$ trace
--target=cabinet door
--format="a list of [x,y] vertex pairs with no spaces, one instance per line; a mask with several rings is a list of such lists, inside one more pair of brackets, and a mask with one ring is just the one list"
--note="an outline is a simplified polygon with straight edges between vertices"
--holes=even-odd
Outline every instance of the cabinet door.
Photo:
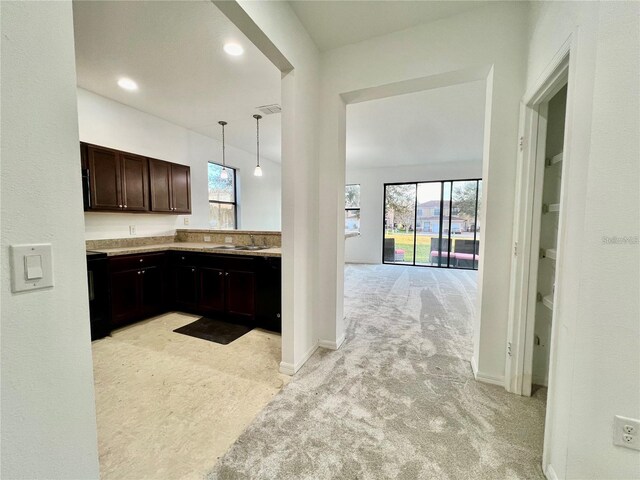
[[112,316],[112,324],[119,325],[138,318],[141,314],[141,299],[140,284],[141,270],[128,270],[124,271],[111,273]]
[[154,266],[142,269],[142,312],[144,316],[151,316],[163,312],[165,308],[164,275],[164,268],[160,266]]
[[175,303],[178,310],[183,309],[187,311],[193,311],[197,308],[198,300],[198,277],[197,268],[192,266],[174,266],[174,285]]
[[148,174],[148,162],[146,158],[124,153],[120,153],[121,162],[122,188],[123,196],[122,194],[123,209],[130,211],[149,211],[148,198],[148,185],[149,181]]
[[94,210],[121,210],[123,206],[121,188],[121,171],[119,155],[117,151],[91,145],[87,145],[86,156],[87,154],[87,164],[89,169],[90,181],[91,208]]
[[149,167],[150,187],[151,201],[150,210],[156,212],[172,212],[171,185],[171,163],[159,160],[149,159]]
[[200,276],[200,284],[199,307],[199,311],[214,312],[220,312],[224,311],[225,304],[224,299],[225,280],[224,271],[220,269],[205,267],[199,268]]
[[190,182],[190,167],[176,164],[171,164],[171,192],[173,212],[176,213],[191,213]]
[[227,314],[253,318],[255,314],[255,303],[256,277],[255,272],[234,270],[227,270],[225,273],[226,284],[225,292],[226,310]]
[[261,327],[274,331],[281,331],[281,262],[280,258],[270,257],[263,257],[259,263],[257,283],[256,300],[256,317],[259,321]]

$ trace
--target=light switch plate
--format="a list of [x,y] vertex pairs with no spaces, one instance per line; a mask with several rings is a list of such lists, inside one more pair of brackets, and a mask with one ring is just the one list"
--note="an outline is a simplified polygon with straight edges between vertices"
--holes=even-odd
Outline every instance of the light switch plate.
[[226,237],[225,238],[225,243],[231,244],[233,242],[233,238],[229,236],[228,236]]
[[204,242],[211,242],[211,236],[207,235],[205,235],[203,239],[204,239]]
[[[11,254],[12,272],[12,291],[14,293],[52,287],[53,283],[52,249],[51,244],[29,244],[27,245],[12,245],[10,249]],[[28,277],[34,277],[29,280]]]
[[189,225],[190,223],[190,218],[188,217],[184,217],[183,222],[184,220],[184,225]]
[[136,235],[136,226],[134,225],[130,225],[129,228],[130,235]]

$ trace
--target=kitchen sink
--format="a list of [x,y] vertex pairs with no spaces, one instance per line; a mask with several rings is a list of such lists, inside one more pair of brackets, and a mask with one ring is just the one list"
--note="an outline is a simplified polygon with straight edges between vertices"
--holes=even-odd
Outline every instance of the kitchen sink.
[[233,245],[213,245],[215,246],[207,247],[208,248],[224,250],[230,250],[237,249],[237,247]]
[[271,247],[265,246],[249,245],[251,246],[237,246],[233,249],[238,250],[247,250],[251,251],[262,250],[270,248]]

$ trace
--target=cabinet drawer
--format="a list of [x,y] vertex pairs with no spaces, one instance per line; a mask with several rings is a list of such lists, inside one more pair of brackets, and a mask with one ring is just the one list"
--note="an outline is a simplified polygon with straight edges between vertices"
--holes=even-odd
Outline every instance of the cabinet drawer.
[[155,266],[160,266],[164,265],[166,256],[165,253],[149,253],[151,254],[129,255],[117,256],[110,258],[110,266],[112,272],[117,272]]
[[199,266],[200,262],[199,260],[199,256],[197,253],[183,252],[175,251],[171,253],[171,266]]
[[256,260],[254,257],[238,256],[228,255],[225,259],[225,269],[229,269],[233,270],[242,271],[253,272],[256,267]]

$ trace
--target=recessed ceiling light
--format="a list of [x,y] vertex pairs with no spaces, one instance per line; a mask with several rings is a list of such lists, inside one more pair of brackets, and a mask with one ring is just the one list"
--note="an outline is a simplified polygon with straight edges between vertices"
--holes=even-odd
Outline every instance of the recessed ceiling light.
[[223,46],[225,52],[230,55],[234,56],[238,56],[243,54],[244,50],[242,46],[238,44],[234,43],[228,43]]
[[136,82],[131,79],[122,77],[118,81],[118,86],[126,90],[133,91],[138,90],[138,86]]

